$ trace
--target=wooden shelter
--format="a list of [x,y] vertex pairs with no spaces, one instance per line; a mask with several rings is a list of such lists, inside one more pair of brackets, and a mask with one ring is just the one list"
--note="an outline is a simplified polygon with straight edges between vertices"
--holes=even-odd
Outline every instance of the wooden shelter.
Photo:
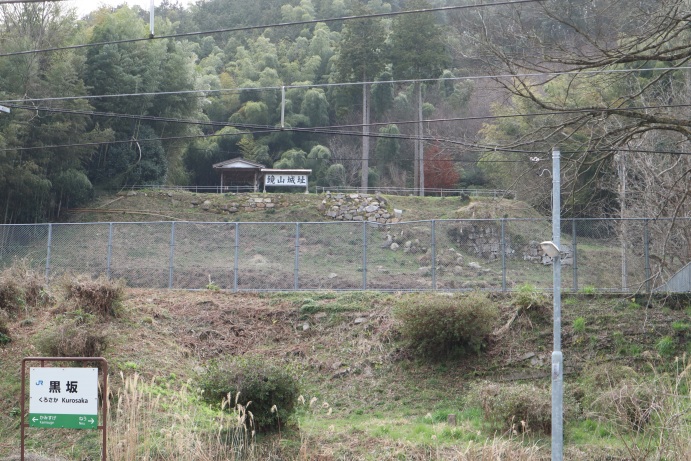
[[263,175],[262,170],[265,169],[265,165],[259,164],[240,157],[217,163],[213,165],[214,170],[219,171],[221,178],[221,190],[233,190],[240,191],[245,190],[258,191]]

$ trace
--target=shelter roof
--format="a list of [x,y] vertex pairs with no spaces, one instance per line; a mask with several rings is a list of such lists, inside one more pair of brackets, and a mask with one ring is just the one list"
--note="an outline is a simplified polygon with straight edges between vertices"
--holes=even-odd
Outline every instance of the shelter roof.
[[262,168],[261,173],[280,174],[302,174],[307,175],[311,174],[312,170],[310,169],[276,169]]
[[231,159],[217,163],[213,165],[213,169],[264,169],[266,165],[264,165],[247,160],[241,157]]

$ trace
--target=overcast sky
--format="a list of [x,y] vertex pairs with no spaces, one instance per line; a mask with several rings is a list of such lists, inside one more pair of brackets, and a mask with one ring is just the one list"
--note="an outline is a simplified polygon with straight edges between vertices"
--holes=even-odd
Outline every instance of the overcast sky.
[[[75,7],[78,12],[78,16],[84,15],[94,10],[103,5],[110,6],[116,6],[123,3],[126,3],[131,6],[138,5],[148,11],[150,6],[151,0],[68,0],[64,2],[71,7]],[[185,6],[194,3],[194,0],[182,0],[178,1]],[[156,6],[159,4],[161,0],[154,0]]]

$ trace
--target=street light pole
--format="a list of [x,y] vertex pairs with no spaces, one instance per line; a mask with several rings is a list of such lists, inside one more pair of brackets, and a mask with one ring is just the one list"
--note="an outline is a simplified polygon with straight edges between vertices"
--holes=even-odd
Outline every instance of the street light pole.
[[[562,461],[563,457],[563,356],[561,350],[561,259],[558,253],[553,259],[553,327],[554,347],[552,355],[552,402],[551,425],[552,429],[551,436],[552,453],[551,461]],[[552,177],[553,181],[552,202],[552,242],[560,249],[560,151],[555,147],[552,153],[553,168]]]

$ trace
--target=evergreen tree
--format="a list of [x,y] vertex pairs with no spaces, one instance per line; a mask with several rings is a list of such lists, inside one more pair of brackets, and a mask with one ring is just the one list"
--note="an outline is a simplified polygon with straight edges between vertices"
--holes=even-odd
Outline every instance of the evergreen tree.
[[[392,25],[390,58],[392,63],[392,72],[395,79],[427,79],[439,77],[449,61],[449,58],[441,28],[437,26],[433,13],[416,13],[397,16],[393,21]],[[420,121],[416,127],[417,140],[415,146],[414,181],[416,187],[420,186],[420,193],[424,195],[424,168],[419,168],[423,154],[422,137],[422,125]],[[418,120],[422,120],[422,88],[419,82],[415,82],[414,88],[415,112]],[[432,6],[424,0],[411,0],[406,5],[406,10],[424,10]]]
[[[365,82],[381,73],[385,64],[384,46],[386,33],[381,20],[373,19],[363,19],[349,22],[343,29],[339,50],[339,55],[336,70],[341,79],[345,81],[363,81],[362,89],[362,151],[361,186],[364,190],[368,187],[369,167],[369,128],[370,120],[369,87]],[[359,4],[353,10],[354,15],[365,15],[371,13],[371,9]]]

